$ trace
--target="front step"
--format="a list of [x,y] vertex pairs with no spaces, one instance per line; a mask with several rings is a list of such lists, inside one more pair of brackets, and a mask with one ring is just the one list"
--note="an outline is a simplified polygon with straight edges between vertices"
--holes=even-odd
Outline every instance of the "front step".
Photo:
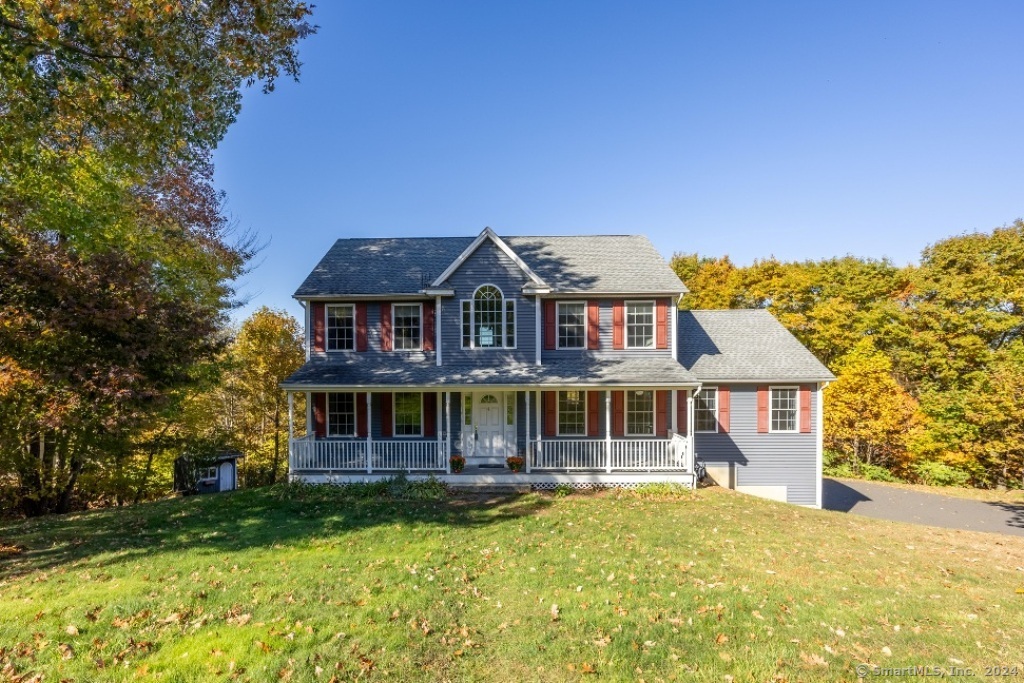
[[500,456],[471,456],[466,458],[466,467],[485,465],[499,465],[503,467],[506,465],[505,458]]

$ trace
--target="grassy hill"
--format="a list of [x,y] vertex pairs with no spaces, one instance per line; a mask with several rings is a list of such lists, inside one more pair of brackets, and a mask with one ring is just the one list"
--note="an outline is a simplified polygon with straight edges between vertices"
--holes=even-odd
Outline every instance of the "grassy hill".
[[727,680],[854,680],[857,665],[962,667],[1013,666],[1024,676],[1024,539],[895,524],[788,506],[713,488],[680,495],[640,496],[635,493],[455,497],[442,500],[359,499],[333,489],[279,487],[0,525],[0,669],[7,678],[45,674],[45,680],[101,681],[270,680],[317,681],[388,678],[403,680]]

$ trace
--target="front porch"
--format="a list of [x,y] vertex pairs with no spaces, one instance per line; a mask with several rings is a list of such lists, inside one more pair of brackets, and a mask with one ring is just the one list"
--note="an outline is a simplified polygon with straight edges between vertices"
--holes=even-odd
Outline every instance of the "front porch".
[[[546,387],[464,387],[457,391],[421,390],[329,390],[307,393],[306,435],[289,438],[289,469],[291,478],[309,482],[339,482],[370,481],[402,473],[415,477],[436,476],[453,486],[498,486],[552,488],[561,484],[576,486],[627,486],[652,482],[674,481],[688,485],[693,484],[694,462],[693,438],[686,426],[691,424],[692,396],[690,388],[637,387],[548,389]],[[511,455],[523,458],[522,473],[511,473],[505,462]],[[450,463],[453,454],[465,458],[465,471],[454,474]],[[290,405],[290,425],[294,416]]]
[[[518,475],[510,472],[499,462],[468,459],[467,470],[454,476],[465,478],[477,473],[483,476],[497,476],[505,472],[512,477],[536,473],[616,473],[633,472],[693,474],[692,440],[680,434],[674,434],[669,438],[625,439],[621,438],[585,439],[536,438],[529,441],[524,456],[524,471]],[[453,453],[450,439],[443,431],[441,438],[417,440],[401,439],[355,439],[319,438],[312,434],[290,439],[289,458],[290,473],[309,481],[309,476],[328,477],[358,473],[437,473],[452,474],[450,460]]]

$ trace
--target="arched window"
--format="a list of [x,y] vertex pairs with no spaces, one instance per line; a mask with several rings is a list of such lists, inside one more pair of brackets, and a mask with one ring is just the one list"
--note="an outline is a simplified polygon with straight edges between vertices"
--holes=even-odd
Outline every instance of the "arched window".
[[515,304],[514,300],[504,298],[502,291],[494,285],[485,284],[476,289],[472,299],[462,301],[463,348],[515,348]]

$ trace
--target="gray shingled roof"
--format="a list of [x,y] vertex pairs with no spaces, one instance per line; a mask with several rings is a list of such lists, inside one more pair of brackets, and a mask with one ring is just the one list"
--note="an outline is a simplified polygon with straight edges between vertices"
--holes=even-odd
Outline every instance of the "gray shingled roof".
[[828,369],[766,310],[701,310],[680,312],[678,316],[679,344],[678,356],[681,363],[701,381],[750,380],[828,381],[835,378]]
[[414,387],[503,386],[537,385],[546,386],[594,386],[599,385],[644,386],[686,385],[696,383],[694,376],[673,359],[663,356],[614,358],[582,356],[576,359],[549,362],[542,366],[530,364],[447,365],[438,368],[432,361],[405,359],[389,354],[333,354],[328,357],[314,357],[281,384],[288,389],[335,386],[364,387]]
[[[590,235],[592,236],[506,237],[502,238],[534,272],[558,292],[615,293],[682,293],[687,289],[647,238],[641,235]],[[474,237],[432,237],[418,238],[338,239],[297,290],[295,296],[408,294],[418,292],[444,271],[473,241]]]

